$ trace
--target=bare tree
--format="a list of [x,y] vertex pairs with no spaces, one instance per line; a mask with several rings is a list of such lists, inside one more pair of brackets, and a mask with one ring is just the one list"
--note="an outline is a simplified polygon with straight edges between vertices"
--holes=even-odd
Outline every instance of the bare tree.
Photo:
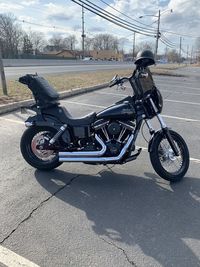
[[153,51],[154,50],[154,46],[155,46],[153,42],[149,42],[147,41],[145,42],[141,42],[138,44],[137,44],[136,48],[136,52],[140,52],[138,51],[146,49]]
[[179,62],[180,58],[179,60],[179,55],[175,49],[171,50],[169,50],[167,54],[167,58],[169,62],[174,62],[172,63],[176,62]]
[[23,41],[23,49],[22,47],[23,54],[28,55],[34,54],[33,53],[33,45],[29,36],[27,35],[29,34],[24,34]]
[[197,59],[200,63],[200,36],[199,38],[197,38],[195,43],[197,58]]
[[64,38],[63,43],[65,48],[71,50],[75,50],[75,45],[77,44],[77,40],[75,35],[69,35],[68,37]]
[[93,45],[94,39],[92,38],[86,37],[84,41],[85,43],[85,50],[88,51],[92,49],[93,49]]
[[40,32],[32,31],[31,30],[28,34],[28,35],[33,47],[33,53],[37,55],[44,47],[46,43],[46,41],[44,37],[44,34]]
[[16,22],[16,18],[11,14],[0,14],[0,38],[2,50],[3,57],[14,57],[18,56],[20,45],[20,44],[22,40],[23,32],[20,27]]
[[65,47],[64,42],[64,40],[62,36],[60,35],[54,35],[49,41],[49,42],[53,47],[55,51],[59,51],[63,49]]
[[118,38],[110,34],[99,34],[95,36],[93,40],[93,49],[100,50],[118,50],[118,44],[119,46]]

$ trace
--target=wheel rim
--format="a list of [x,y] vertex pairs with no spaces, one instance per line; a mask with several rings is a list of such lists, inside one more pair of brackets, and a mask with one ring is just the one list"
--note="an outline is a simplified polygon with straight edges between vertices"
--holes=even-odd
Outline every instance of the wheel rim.
[[52,133],[48,131],[44,131],[37,133],[33,138],[31,142],[31,150],[35,157],[36,157],[44,162],[48,162],[53,160],[57,155],[57,153],[53,150],[46,150],[38,149],[37,146],[43,145],[46,141],[51,139],[51,137]]
[[175,155],[170,145],[167,140],[168,139],[162,139],[159,145],[158,149],[159,159],[162,166],[167,172],[173,174],[177,174],[181,169],[183,165],[183,152],[182,148],[179,143],[174,140],[174,142],[177,148],[179,156],[175,156]]

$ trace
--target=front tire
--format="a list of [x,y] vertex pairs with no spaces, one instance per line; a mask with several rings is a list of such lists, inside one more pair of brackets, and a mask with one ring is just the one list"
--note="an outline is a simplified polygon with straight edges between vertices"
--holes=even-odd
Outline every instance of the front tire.
[[48,127],[32,127],[30,128],[29,128],[23,133],[20,144],[21,154],[22,152],[23,157],[26,161],[28,163],[36,169],[48,171],[53,169],[61,165],[62,163],[63,162],[59,162],[58,152],[56,152],[52,150],[40,150],[36,148],[37,145],[43,142],[45,138],[51,138],[55,135],[56,131],[55,129]]
[[150,152],[150,159],[153,167],[157,174],[166,180],[170,181],[171,182],[177,182],[181,180],[183,178],[187,171],[189,167],[189,153],[188,148],[183,138],[177,133],[171,130],[169,130],[170,133],[178,150],[179,154],[179,157],[175,156],[173,151],[165,136],[161,133],[157,135],[153,141],[152,146]]

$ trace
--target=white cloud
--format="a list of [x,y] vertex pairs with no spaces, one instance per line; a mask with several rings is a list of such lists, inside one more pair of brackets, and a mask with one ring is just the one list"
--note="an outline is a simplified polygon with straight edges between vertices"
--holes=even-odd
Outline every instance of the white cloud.
[[24,9],[24,8],[23,6],[19,4],[7,3],[0,3],[0,13],[4,13],[9,12],[18,11]]
[[25,1],[21,1],[21,4],[27,6],[29,6],[39,4],[39,0],[27,0]]

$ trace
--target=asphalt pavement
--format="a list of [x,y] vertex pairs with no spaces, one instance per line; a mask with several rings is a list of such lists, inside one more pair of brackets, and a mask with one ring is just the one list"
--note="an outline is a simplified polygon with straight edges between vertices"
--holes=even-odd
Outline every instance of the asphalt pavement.
[[[182,135],[189,146],[191,162],[189,171],[180,183],[172,184],[158,177],[151,166],[148,153],[146,149],[147,145],[140,134],[136,145],[142,147],[143,151],[138,159],[124,165],[92,166],[79,163],[64,163],[56,170],[49,172],[43,172],[35,170],[24,161],[19,150],[20,137],[25,129],[23,122],[27,116],[18,112],[0,116],[0,152],[1,156],[0,167],[0,193],[1,197],[0,206],[0,253],[0,266],[23,266],[32,267],[98,266],[102,267],[119,266],[155,267],[159,266],[192,267],[200,266],[200,148],[200,89],[199,82],[200,68],[196,68],[194,74],[189,77],[177,77],[155,76],[155,81],[163,94],[164,102],[163,117],[168,126]],[[97,91],[63,100],[61,104],[66,106],[74,116],[84,115],[92,111],[98,111],[132,93],[129,87],[124,92],[114,88],[106,88]],[[193,73],[194,68],[180,69],[180,73]],[[153,124],[157,127],[157,123],[153,120]],[[143,134],[148,135],[145,128]]]

